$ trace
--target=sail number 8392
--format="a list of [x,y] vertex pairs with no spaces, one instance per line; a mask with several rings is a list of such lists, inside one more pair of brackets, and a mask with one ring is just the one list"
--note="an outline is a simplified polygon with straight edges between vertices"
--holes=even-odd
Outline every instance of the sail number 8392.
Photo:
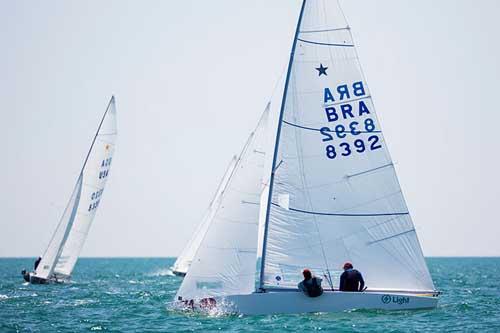
[[358,153],[364,153],[367,149],[374,150],[382,148],[382,146],[379,142],[379,138],[377,135],[373,135],[367,138],[367,144],[361,139],[356,139],[353,143],[353,148],[348,142],[343,142],[338,145],[339,150],[338,152],[336,146],[332,145],[326,145],[326,156],[330,159],[335,159],[338,153],[343,156],[347,156],[351,155],[354,149]]

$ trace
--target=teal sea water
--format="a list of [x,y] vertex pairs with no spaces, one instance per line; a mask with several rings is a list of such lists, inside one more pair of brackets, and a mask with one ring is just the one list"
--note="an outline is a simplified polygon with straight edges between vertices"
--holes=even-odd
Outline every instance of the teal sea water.
[[20,272],[23,268],[32,266],[34,259],[0,259],[0,332],[84,332],[88,331],[133,332],[245,331],[252,332],[270,331],[275,332],[331,331],[340,332],[500,332],[500,258],[429,258],[428,263],[437,288],[443,292],[438,308],[431,310],[385,312],[353,310],[341,313],[329,314],[325,313],[294,315],[250,316],[189,314],[173,310],[169,306],[181,281],[178,277],[172,276],[168,268],[174,262],[173,258],[101,259],[82,258],[77,262],[72,283],[57,285],[30,285],[23,282]]

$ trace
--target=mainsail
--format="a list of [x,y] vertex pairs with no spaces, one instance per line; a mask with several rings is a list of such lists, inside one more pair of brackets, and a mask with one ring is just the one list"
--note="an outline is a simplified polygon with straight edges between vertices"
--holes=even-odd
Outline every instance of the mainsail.
[[382,133],[368,86],[362,72],[349,26],[336,0],[305,0],[303,4],[291,55],[279,119],[270,180],[270,195],[267,203],[260,285],[261,289],[294,288],[302,278],[300,273],[303,268],[309,267],[318,275],[324,275],[332,285],[338,285],[338,277],[343,262],[351,261],[362,270],[369,289],[402,290],[434,290],[434,286],[426,265],[414,227],[397,178],[392,160]]
[[114,151],[117,132],[116,125],[116,109],[114,96],[112,97],[102,119],[80,173],[73,193],[49,245],[36,271],[36,276],[43,279],[60,278],[66,278],[70,276],[86,238],[98,207],[107,181]]
[[265,153],[263,149],[265,145],[268,110],[267,107],[255,131],[251,134],[238,159],[228,182],[215,208],[214,216],[195,255],[190,268],[177,293],[177,297],[183,299],[197,299],[201,298],[253,292],[255,288],[258,225],[259,219],[259,202],[263,185],[262,179]]
[[221,196],[224,191],[232,173],[233,173],[237,160],[237,156],[233,156],[215,193],[204,215],[200,224],[199,224],[191,238],[173,265],[172,269],[174,273],[186,274],[197,251],[212,221]]

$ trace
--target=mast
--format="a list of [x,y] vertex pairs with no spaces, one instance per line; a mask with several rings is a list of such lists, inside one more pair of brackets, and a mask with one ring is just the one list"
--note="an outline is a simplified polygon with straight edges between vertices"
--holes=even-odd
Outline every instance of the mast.
[[284,90],[282,99],[275,143],[270,178],[268,200],[266,210],[266,217],[264,227],[263,245],[262,250],[261,266],[259,284],[259,291],[263,293],[265,259],[267,246],[268,228],[270,211],[274,179],[276,166],[276,162],[280,137],[282,123],[288,88],[295,52],[297,42],[305,6],[307,0],[303,0],[297,24],[288,65],[287,75],[285,81]]
[[114,95],[112,95],[105,112],[100,122],[97,130],[93,139],[89,150],[84,161],[80,174],[82,174],[87,162],[98,135],[105,118],[107,114],[112,103],[114,103],[115,99]]

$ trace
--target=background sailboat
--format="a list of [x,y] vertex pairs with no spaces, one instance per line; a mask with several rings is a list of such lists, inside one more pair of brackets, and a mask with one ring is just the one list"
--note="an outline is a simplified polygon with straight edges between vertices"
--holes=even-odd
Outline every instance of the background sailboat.
[[[205,274],[206,267],[194,262],[191,269],[199,271],[191,282],[182,284],[176,297],[182,301],[199,300],[203,304],[225,301],[231,311],[249,314],[287,313],[340,311],[351,308],[408,309],[435,307],[437,303],[435,288],[428,270],[375,111],[370,92],[360,66],[350,29],[337,0],[305,0],[302,5],[291,53],[277,125],[271,163],[263,178],[271,179],[262,196],[268,199],[262,204],[264,230],[258,288],[249,288],[248,281],[227,281],[225,274]],[[332,292],[338,282],[342,262],[349,260],[363,272],[369,289],[365,292]],[[316,299],[308,298],[297,290],[297,284],[302,278],[300,271],[307,266],[317,274],[323,275],[331,291]],[[222,272],[228,254],[220,251],[212,261],[211,272]],[[231,229],[218,230],[219,235],[229,233],[236,239],[247,237],[249,230]],[[256,258],[244,257],[236,265],[254,265]]]
[[267,126],[269,108],[267,107],[260,119],[255,131],[249,137],[237,161],[234,169],[215,209],[213,218],[177,294],[178,297],[190,299],[208,297],[215,295],[220,296],[254,291],[255,283],[258,229],[259,219],[259,203],[263,185],[262,175],[264,166]]
[[208,229],[213,218],[221,196],[236,166],[237,156],[233,156],[220,183],[200,223],[189,241],[184,248],[172,267],[172,272],[178,276],[185,276],[200,244],[204,237]]
[[35,271],[29,275],[25,273],[25,278],[34,283],[43,283],[68,280],[70,277],[84,243],[97,210],[108,178],[114,152],[117,133],[116,122],[116,109],[114,95],[110,101],[101,121],[83,165],[72,194],[61,219],[43,256]]

